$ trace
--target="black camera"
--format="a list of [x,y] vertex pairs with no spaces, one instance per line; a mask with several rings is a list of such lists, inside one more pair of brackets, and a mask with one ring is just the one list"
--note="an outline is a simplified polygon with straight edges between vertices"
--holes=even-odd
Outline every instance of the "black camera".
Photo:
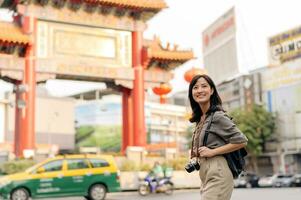
[[190,173],[196,170],[197,172],[200,168],[200,165],[197,161],[193,160],[191,161],[185,166],[185,170],[189,173]]

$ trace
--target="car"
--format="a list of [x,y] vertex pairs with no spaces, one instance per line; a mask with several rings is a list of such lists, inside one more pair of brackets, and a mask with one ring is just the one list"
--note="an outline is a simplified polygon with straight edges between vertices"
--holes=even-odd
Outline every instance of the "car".
[[27,200],[30,198],[47,198],[73,196],[83,196],[89,200],[101,200],[105,199],[107,192],[115,192],[120,191],[120,173],[112,156],[108,155],[71,155],[59,156],[45,160],[44,162],[39,163],[28,169],[25,172],[4,176],[0,178],[0,195],[3,199],[20,200]]
[[301,174],[295,174],[293,177],[292,186],[299,187],[301,187]]
[[273,174],[275,175],[266,175],[260,178],[258,182],[259,187],[273,187],[275,179],[276,179],[277,175],[278,174]]
[[248,172],[244,172],[246,173],[241,174],[238,178],[234,180],[234,186],[237,188],[242,188],[240,187],[247,188],[251,188],[258,187],[258,184],[259,178],[256,174]]
[[291,187],[293,184],[293,175],[287,174],[281,174],[283,175],[278,175],[274,181],[273,186],[274,187]]

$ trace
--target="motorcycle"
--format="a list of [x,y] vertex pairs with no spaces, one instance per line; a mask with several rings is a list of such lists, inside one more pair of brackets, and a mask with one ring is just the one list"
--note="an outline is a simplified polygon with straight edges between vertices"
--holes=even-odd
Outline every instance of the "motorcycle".
[[171,177],[165,177],[161,178],[158,180],[153,176],[149,174],[140,182],[138,189],[138,191],[141,196],[145,196],[151,193],[164,193],[168,195],[170,195],[172,194],[174,189],[174,184],[170,181]]

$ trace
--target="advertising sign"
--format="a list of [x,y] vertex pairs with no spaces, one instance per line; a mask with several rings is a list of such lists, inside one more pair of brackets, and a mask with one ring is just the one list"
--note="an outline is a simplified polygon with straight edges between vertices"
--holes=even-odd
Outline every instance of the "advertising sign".
[[262,72],[262,80],[264,80],[262,83],[262,90],[265,91],[271,90],[282,87],[295,84],[301,82],[301,67],[300,62],[298,62],[291,63],[293,64],[288,63],[281,66],[282,67],[269,68]]
[[269,62],[271,66],[276,66],[289,61],[297,59],[301,57],[301,26],[296,28],[295,28],[277,35],[270,38],[269,39],[268,43],[269,47],[268,58],[269,56]]
[[234,8],[231,8],[230,10],[220,17],[203,32],[203,55],[205,67],[211,77],[218,83],[222,82],[224,80],[237,74],[238,72],[237,50],[236,47],[236,34],[235,15]]

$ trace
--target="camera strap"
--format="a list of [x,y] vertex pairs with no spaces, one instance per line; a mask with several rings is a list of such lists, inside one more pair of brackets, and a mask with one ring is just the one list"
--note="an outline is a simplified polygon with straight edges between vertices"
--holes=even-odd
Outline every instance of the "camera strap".
[[206,128],[203,142],[203,146],[206,146],[208,138],[209,132],[210,134],[210,129],[212,122],[214,114],[214,112],[212,112],[212,114],[210,116],[209,122]]

